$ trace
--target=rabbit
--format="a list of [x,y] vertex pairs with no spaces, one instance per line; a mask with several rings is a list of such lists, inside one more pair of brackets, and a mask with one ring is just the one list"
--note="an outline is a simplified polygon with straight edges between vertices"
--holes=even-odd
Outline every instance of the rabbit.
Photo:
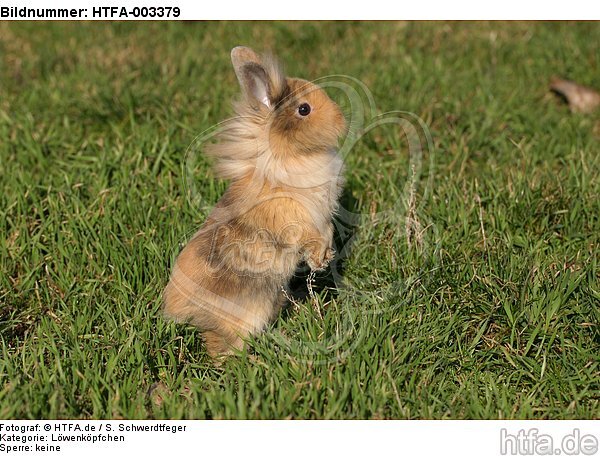
[[237,116],[226,123],[216,142],[207,147],[206,153],[214,159],[217,176],[230,180],[230,185],[200,228],[179,254],[163,296],[163,312],[170,319],[195,325],[201,332],[209,357],[218,358],[242,349],[248,337],[262,331],[274,320],[286,302],[286,288],[298,265],[304,260],[313,271],[323,270],[333,258],[333,220],[344,182],[343,175],[344,165],[337,149],[338,142],[346,131],[346,121],[340,108],[316,85],[305,80],[286,77],[278,61],[271,56],[260,56],[250,48],[239,46],[231,50],[231,60],[243,94],[233,105]]

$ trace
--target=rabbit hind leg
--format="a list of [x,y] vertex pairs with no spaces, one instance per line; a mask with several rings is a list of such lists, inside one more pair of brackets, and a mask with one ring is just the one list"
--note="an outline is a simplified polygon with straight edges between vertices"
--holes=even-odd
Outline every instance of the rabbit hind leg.
[[216,360],[232,354],[237,350],[243,349],[244,345],[244,340],[240,335],[234,334],[223,334],[223,332],[217,331],[207,331],[203,333],[203,337],[208,355],[212,358]]

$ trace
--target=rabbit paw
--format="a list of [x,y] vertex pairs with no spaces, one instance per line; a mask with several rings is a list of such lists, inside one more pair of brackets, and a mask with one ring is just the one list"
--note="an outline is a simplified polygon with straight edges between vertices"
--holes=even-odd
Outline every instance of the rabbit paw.
[[312,255],[307,259],[307,263],[311,270],[312,271],[320,271],[325,270],[335,255],[335,251],[331,248],[328,247],[318,255],[318,258]]

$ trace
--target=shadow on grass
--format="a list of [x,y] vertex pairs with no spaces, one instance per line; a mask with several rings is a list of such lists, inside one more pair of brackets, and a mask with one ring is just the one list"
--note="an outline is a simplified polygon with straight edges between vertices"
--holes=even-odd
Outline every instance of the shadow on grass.
[[[350,189],[345,188],[340,199],[341,215],[334,218],[335,231],[334,236],[334,248],[336,252],[335,257],[325,271],[316,273],[312,285],[313,293],[323,296],[327,300],[337,297],[341,286],[345,271],[346,261],[351,251],[358,225],[358,213],[357,200],[353,197]],[[310,269],[304,261],[298,267],[289,284],[290,297],[296,301],[303,302],[309,298],[308,280],[310,273]],[[292,304],[288,301],[282,312],[282,318],[288,318],[291,313]]]

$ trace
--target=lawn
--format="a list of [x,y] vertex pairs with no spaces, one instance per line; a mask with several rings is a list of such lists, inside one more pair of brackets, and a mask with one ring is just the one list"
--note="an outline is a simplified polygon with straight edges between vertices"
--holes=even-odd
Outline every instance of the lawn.
[[[0,23],[0,418],[415,418],[600,418],[600,177],[600,116],[576,114],[547,89],[552,76],[562,76],[600,89],[600,24],[596,23],[51,23]],[[346,256],[333,264],[334,273],[316,278],[316,296],[298,300],[267,332],[248,342],[250,349],[216,368],[209,362],[200,336],[193,328],[163,320],[160,298],[174,258],[228,185],[214,177],[209,160],[195,153],[195,137],[231,114],[230,100],[239,92],[228,51],[240,43],[280,55],[290,74],[309,79],[335,74],[356,77],[370,90],[377,115],[390,111],[414,112],[430,134],[431,146],[415,157],[397,125],[386,124],[368,131],[352,124],[356,144],[346,156],[347,181],[338,228],[338,251]],[[347,113],[350,105],[332,88]],[[301,290],[304,277],[294,282]]]

